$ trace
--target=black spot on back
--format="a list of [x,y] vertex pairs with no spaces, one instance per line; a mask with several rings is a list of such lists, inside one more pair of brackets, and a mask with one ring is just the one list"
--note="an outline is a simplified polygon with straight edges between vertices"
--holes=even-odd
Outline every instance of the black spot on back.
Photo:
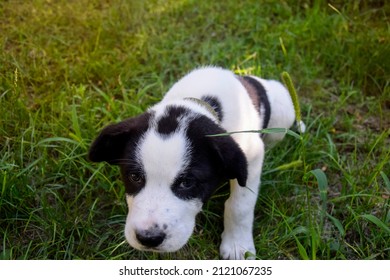
[[185,108],[180,106],[171,106],[167,107],[166,112],[163,117],[160,118],[157,123],[157,132],[163,135],[163,136],[167,136],[175,132],[179,129],[179,123],[182,116],[187,114],[188,112],[189,111]]
[[[246,88],[252,99],[253,100],[254,100],[253,96],[250,95],[257,94],[258,102],[254,102],[255,106],[258,108],[256,108],[260,113],[262,109],[263,111],[264,119],[262,128],[267,128],[269,123],[271,113],[271,109],[269,101],[267,96],[266,91],[262,84],[257,80],[252,77],[248,76],[242,76],[244,77],[239,77],[244,80],[243,84]],[[251,89],[248,88],[248,85],[253,88]],[[254,89],[254,94],[253,92]]]

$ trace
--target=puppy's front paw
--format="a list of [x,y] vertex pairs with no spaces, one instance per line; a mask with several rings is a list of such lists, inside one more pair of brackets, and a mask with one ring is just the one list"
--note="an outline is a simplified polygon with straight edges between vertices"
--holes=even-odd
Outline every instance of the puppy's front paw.
[[252,236],[246,238],[240,237],[242,238],[236,238],[232,235],[227,234],[223,234],[222,238],[222,242],[220,248],[220,254],[223,259],[237,260],[250,259],[254,259],[256,252]]

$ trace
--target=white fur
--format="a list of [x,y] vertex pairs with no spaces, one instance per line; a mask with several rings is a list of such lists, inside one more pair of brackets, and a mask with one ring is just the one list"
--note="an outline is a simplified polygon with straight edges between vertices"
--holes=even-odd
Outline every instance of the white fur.
[[[177,174],[186,167],[186,159],[191,152],[186,140],[184,132],[185,128],[168,139],[164,139],[152,128],[143,136],[138,148],[138,160],[143,164],[147,176],[146,185],[136,196],[127,196],[127,202],[129,210],[126,223],[125,234],[127,239],[132,246],[138,249],[146,249],[136,240],[135,231],[140,230],[146,230],[157,224],[161,227],[167,225],[167,239],[158,247],[158,251],[175,251],[186,243],[194,228],[196,214],[201,210],[202,204],[199,200],[181,200],[174,195],[169,187]],[[216,97],[220,100],[224,118],[220,124],[227,132],[251,130],[259,130],[262,122],[262,117],[255,108],[245,88],[232,72],[214,67],[207,67],[193,71],[174,84],[160,103],[151,108],[157,116],[162,114],[168,104],[183,105],[193,111],[207,116],[217,122],[215,118],[205,107],[185,99],[186,97],[199,98],[205,94]],[[243,259],[247,251],[254,255],[256,254],[252,231],[254,215],[254,210],[259,190],[261,173],[264,155],[264,143],[257,133],[240,133],[232,136],[241,148],[246,156],[248,164],[248,178],[246,187],[239,186],[236,180],[231,180],[231,195],[225,204],[224,227],[220,249],[221,256],[225,259]],[[290,96],[287,91],[280,83],[257,78],[266,89],[272,110],[269,127],[279,127],[288,128],[294,123],[295,115]],[[266,141],[274,141],[281,140],[284,135],[280,134],[270,134],[265,136]]]
[[135,196],[127,196],[127,202],[129,210],[126,223],[125,235],[129,243],[134,247],[138,249],[145,249],[139,243],[135,237],[135,231],[147,230],[158,224],[162,228],[165,224],[167,227],[167,237],[163,244],[159,246],[158,250],[168,252],[175,251],[184,245],[187,241],[193,230],[196,215],[201,209],[202,204],[199,200],[185,201],[178,198],[173,194],[169,187],[173,182],[176,176],[181,170],[185,169],[187,164],[186,160],[187,156],[190,151],[186,141],[182,133],[173,134],[169,139],[163,139],[153,128],[146,133],[138,147],[138,157],[147,175],[147,183],[140,193]]

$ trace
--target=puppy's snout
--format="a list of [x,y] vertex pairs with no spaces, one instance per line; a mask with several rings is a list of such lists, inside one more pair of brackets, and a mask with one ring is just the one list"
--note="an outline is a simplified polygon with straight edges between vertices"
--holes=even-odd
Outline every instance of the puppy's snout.
[[152,230],[147,230],[137,231],[136,233],[136,237],[140,244],[149,248],[154,248],[160,245],[164,240],[166,236],[166,234],[162,231],[158,229],[150,229]]

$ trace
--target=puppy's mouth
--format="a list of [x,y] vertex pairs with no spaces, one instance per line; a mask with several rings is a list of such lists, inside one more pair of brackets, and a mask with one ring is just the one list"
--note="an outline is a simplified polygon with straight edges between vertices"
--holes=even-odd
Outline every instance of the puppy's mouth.
[[137,245],[136,248],[141,251],[155,252],[160,253],[169,253],[178,251],[181,248],[167,248],[164,243],[156,247],[151,247],[140,244]]
[[140,245],[140,250],[142,251],[155,252],[160,253],[169,252],[165,250],[158,247],[152,247],[154,248],[143,246],[144,245]]

